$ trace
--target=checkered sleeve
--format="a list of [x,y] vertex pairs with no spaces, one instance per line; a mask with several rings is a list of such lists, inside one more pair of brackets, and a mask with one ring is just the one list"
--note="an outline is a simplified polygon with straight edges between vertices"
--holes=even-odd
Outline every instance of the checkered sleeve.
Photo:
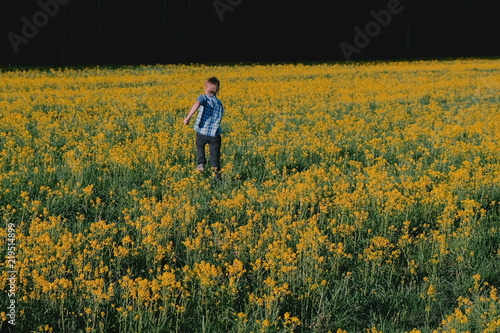
[[207,102],[207,97],[204,95],[200,95],[197,99],[197,101],[199,101],[201,106],[206,106]]

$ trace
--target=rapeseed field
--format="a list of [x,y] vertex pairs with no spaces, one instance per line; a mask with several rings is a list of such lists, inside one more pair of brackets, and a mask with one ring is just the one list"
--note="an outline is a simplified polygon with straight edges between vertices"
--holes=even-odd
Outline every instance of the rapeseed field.
[[[500,60],[466,60],[333,64],[235,65],[231,66],[169,65],[111,68],[7,70],[0,73],[0,244],[1,330],[15,328],[17,332],[385,332],[500,332]],[[221,80],[220,98],[226,107],[222,127],[222,181],[213,180],[209,171],[196,173],[194,130],[181,122],[203,89],[204,80],[214,74]]]

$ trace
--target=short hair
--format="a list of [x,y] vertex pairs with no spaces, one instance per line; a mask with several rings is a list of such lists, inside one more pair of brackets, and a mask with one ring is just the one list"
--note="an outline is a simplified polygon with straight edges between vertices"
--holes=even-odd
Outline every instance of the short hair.
[[213,95],[218,95],[220,88],[220,81],[215,77],[210,77],[210,78],[206,80],[205,84],[208,88],[209,86],[209,93]]

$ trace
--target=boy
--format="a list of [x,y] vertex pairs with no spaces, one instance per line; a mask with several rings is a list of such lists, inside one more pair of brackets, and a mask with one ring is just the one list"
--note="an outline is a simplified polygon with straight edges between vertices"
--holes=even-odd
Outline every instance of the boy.
[[216,177],[220,179],[220,162],[221,132],[220,125],[223,115],[224,109],[221,101],[217,98],[220,88],[220,82],[216,77],[212,77],[205,81],[205,95],[200,95],[188,115],[184,120],[184,124],[188,125],[194,113],[199,110],[197,118],[194,127],[196,134],[197,162],[197,171],[204,172],[206,162],[205,153],[205,146],[209,143],[210,155],[210,161],[212,169],[214,169]]

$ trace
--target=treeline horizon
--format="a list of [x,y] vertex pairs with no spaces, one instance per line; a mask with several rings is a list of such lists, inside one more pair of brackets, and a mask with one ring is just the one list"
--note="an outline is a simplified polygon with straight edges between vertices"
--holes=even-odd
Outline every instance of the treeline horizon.
[[115,3],[104,0],[8,0],[0,22],[0,66],[74,65],[180,63],[300,62],[323,62],[436,58],[499,57],[500,23],[495,17],[498,5],[492,0],[477,3],[470,0],[446,0],[438,2],[427,0],[326,1],[314,0],[306,3],[298,0],[267,2],[263,0],[152,0],[143,2],[132,0]]

